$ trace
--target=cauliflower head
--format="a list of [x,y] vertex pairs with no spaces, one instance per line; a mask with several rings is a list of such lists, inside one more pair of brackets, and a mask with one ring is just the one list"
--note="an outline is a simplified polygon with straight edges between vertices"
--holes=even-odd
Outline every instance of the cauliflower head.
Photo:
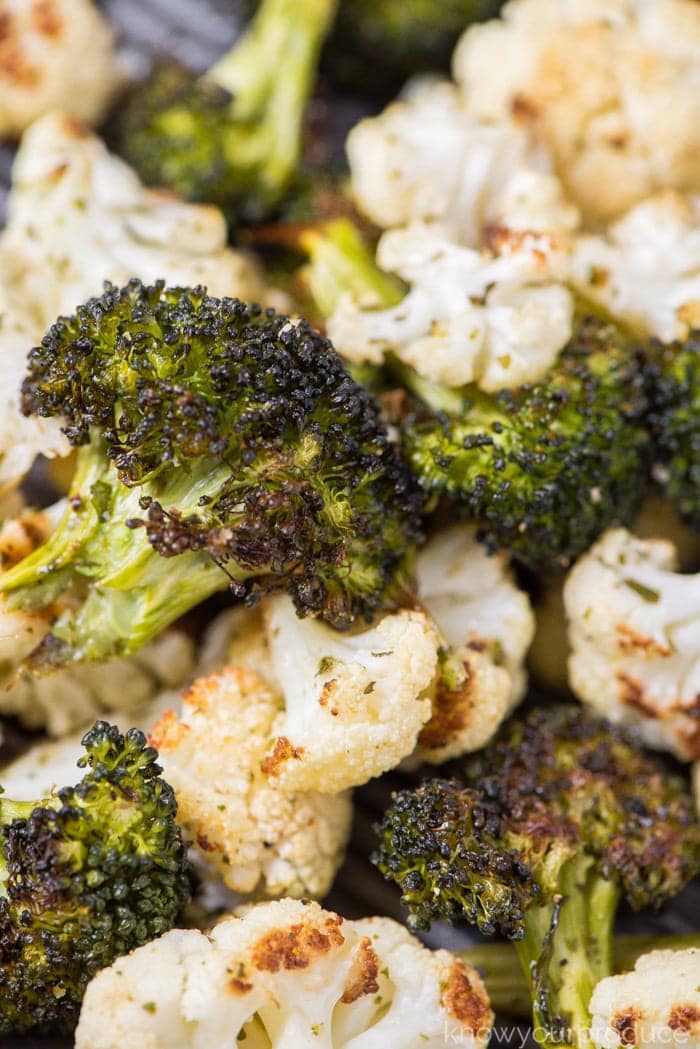
[[[476,539],[474,526],[456,525],[436,534],[420,552],[417,562],[418,590],[422,603],[436,621],[447,649],[443,654],[443,672],[433,681],[433,715],[420,734],[416,755],[426,762],[438,763],[484,747],[524,694],[527,682],[524,661],[534,634],[534,617],[527,594],[517,587],[505,554],[490,554]],[[453,660],[458,663],[464,677],[450,688],[450,673],[454,673]]]
[[339,353],[352,362],[380,365],[388,351],[428,380],[453,388],[472,382],[488,392],[536,381],[547,372],[572,334],[573,298],[562,281],[566,266],[566,252],[554,234],[493,228],[488,247],[480,251],[457,245],[423,224],[384,233],[377,248],[378,266],[403,278],[409,285],[408,293],[397,306],[382,310],[368,308],[348,294],[342,295],[328,323],[328,333]]
[[259,273],[249,258],[227,247],[227,228],[222,214],[214,207],[184,203],[168,192],[145,188],[131,169],[119,158],[109,153],[102,140],[62,114],[49,114],[33,124],[25,135],[15,161],[9,198],[7,227],[0,240],[0,249],[6,271],[6,290],[43,333],[59,315],[69,313],[92,296],[99,295],[106,279],[120,286],[134,276],[148,283],[162,278],[172,285],[206,285],[213,296],[237,296],[247,301],[259,301],[265,296]]
[[570,641],[569,678],[574,694],[612,722],[634,726],[648,746],[669,750],[683,761],[700,757],[700,576],[678,574],[675,547],[665,540],[640,540],[624,529],[609,530],[574,567],[565,582],[564,595]]
[[637,960],[634,971],[606,978],[597,984],[590,1002],[592,1042],[600,1049],[651,1049],[658,1046],[696,1048],[700,1047],[700,946],[683,950],[656,950],[642,956]]
[[311,1046],[328,1049],[442,1049],[451,1037],[469,1049],[485,1047],[494,1018],[480,976],[445,950],[430,951],[401,926],[386,917],[351,922],[316,905],[287,899],[258,905],[220,922],[207,936],[196,930],[173,930],[102,970],[87,987],[76,1036],[76,1049],[230,1049],[234,1044],[259,1049]]
[[114,52],[114,33],[109,23],[90,0],[3,0],[0,45],[0,136],[17,136],[38,117],[52,110],[63,110],[72,117],[90,124],[95,123],[103,116],[121,78]]
[[660,192],[632,208],[624,217],[612,225],[605,235],[588,235],[579,238],[572,253],[571,269],[572,279],[588,297],[598,301],[642,335],[653,335],[666,342],[685,339],[693,328],[700,328],[700,196],[688,196],[672,191]]
[[239,613],[226,659],[232,664],[258,671],[279,699],[279,712],[272,727],[271,741],[262,763],[264,773],[283,790],[316,790],[326,794],[361,785],[397,765],[414,750],[419,734],[431,715],[431,702],[428,691],[436,675],[440,642],[434,623],[424,612],[407,610],[384,616],[372,628],[351,634],[340,633],[315,619],[298,617],[291,600],[285,594],[266,600],[261,612]]
[[503,224],[506,215],[521,227],[561,233],[573,230],[578,222],[577,210],[562,198],[560,185],[550,173],[546,151],[534,147],[527,134],[510,118],[486,122],[471,115],[466,100],[453,84],[446,82],[420,83],[376,117],[364,118],[351,130],[346,143],[351,175],[351,190],[357,207],[380,228],[404,227],[418,221],[437,225],[446,236],[468,246],[480,246],[486,228]]
[[658,189],[670,188],[691,192],[700,190],[700,8],[694,0],[511,0],[501,12],[502,18],[467,29],[454,56],[454,71],[471,111],[479,118],[498,120],[513,116],[551,150],[558,174],[589,222],[603,222],[614,218]]
[[158,750],[167,779],[176,791],[179,819],[201,855],[233,891],[271,896],[324,896],[342,860],[350,828],[352,809],[349,793],[326,795],[314,791],[298,792],[284,791],[263,769],[275,731],[281,701],[258,673],[247,668],[231,666],[220,673],[197,679],[183,695],[181,716],[167,710],[151,729],[151,742]]

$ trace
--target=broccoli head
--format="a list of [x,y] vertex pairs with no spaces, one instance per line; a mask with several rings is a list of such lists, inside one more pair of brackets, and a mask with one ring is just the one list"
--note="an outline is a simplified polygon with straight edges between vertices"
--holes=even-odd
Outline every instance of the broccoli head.
[[189,200],[218,204],[231,220],[258,220],[278,205],[295,175],[301,149],[302,122],[307,102],[314,85],[319,50],[334,17],[337,0],[263,0],[248,30],[228,54],[203,77],[197,77],[179,65],[170,63],[156,67],[149,81],[139,86],[117,116],[115,131],[118,148],[148,185],[167,185]]
[[623,896],[634,908],[656,906],[675,894],[700,870],[700,831],[684,781],[632,745],[618,728],[590,717],[579,707],[536,708],[525,720],[509,723],[494,743],[459,769],[459,779],[429,781],[418,788],[397,794],[378,829],[381,843],[375,861],[384,875],[399,885],[413,926],[426,929],[432,920],[468,920],[485,933],[500,932],[513,940],[530,987],[535,1031],[546,1044],[561,1044],[572,1038],[577,1046],[587,1046],[588,1002],[597,982],[612,972],[611,935],[617,904]]
[[0,800],[0,1033],[16,1032],[35,1028],[69,1028],[76,1023],[84,990],[94,974],[124,954],[172,928],[189,897],[190,872],[176,817],[177,807],[173,790],[161,777],[155,750],[147,745],[143,734],[133,728],[123,736],[116,728],[98,720],[82,741],[86,752],[78,764],[87,771],[76,787],[66,787],[37,802]]
[[652,422],[656,438],[656,462],[654,472],[655,478],[686,521],[696,530],[700,531],[700,331],[693,331],[684,341],[665,344],[655,340],[651,345],[653,396]]
[[22,392],[24,412],[64,417],[68,439],[82,449],[64,517],[50,540],[1,577],[0,590],[11,607],[44,611],[61,595],[72,597],[29,662],[35,669],[123,654],[135,650],[180,615],[217,590],[229,587],[234,596],[253,602],[265,592],[287,589],[300,614],[318,615],[339,629],[401,599],[408,581],[406,566],[420,529],[420,497],[409,472],[390,443],[371,398],[349,376],[331,345],[307,324],[232,300],[210,298],[203,289],[172,289],[133,281],[121,290],[111,286],[71,317],[60,319],[32,354]]
[[519,560],[535,568],[564,568],[612,524],[631,521],[639,506],[646,487],[651,444],[645,417],[647,407],[646,380],[642,357],[620,328],[596,314],[579,311],[572,338],[542,381],[489,395],[471,386],[456,391],[422,379],[410,367],[394,362],[393,373],[415,396],[417,404],[405,415],[402,431],[404,454],[426,493],[429,505],[445,496],[483,524],[482,535],[491,545],[509,548]]

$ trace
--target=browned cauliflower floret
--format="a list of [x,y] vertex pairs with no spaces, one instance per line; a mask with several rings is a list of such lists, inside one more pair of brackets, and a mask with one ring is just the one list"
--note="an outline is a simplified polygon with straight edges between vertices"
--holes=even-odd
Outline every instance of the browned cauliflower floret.
[[197,679],[183,697],[181,716],[168,710],[151,729],[151,741],[159,751],[166,777],[176,791],[179,818],[201,853],[229,887],[237,892],[271,896],[324,896],[342,860],[351,822],[351,801],[348,793],[328,795],[313,791],[295,792],[281,790],[270,773],[270,762],[295,757],[285,752],[282,743],[271,757],[270,751],[282,702],[257,672],[241,667],[228,667],[221,673]]
[[95,4],[88,0],[4,0],[0,6],[0,135],[18,135],[37,117],[52,110],[61,109],[75,118],[88,123],[97,122],[102,116],[121,78],[114,53],[114,32]]
[[649,746],[670,750],[683,761],[700,758],[700,576],[679,574],[674,546],[663,539],[640,540],[624,529],[609,530],[576,565],[566,581],[564,595],[571,647],[569,663],[570,685],[577,696],[610,721],[635,726]]
[[534,0],[513,0],[502,10],[502,18],[466,30],[454,57],[455,75],[466,96],[470,111],[481,118],[500,119],[507,115],[515,117],[553,152],[558,173],[590,222],[612,219],[655,191],[664,187],[696,192],[700,187],[700,7],[694,0]]
[[469,1049],[484,1049],[494,1019],[480,976],[445,950],[430,951],[398,924],[384,917],[349,922],[315,904],[284,900],[260,905],[223,920],[207,936],[195,930],[173,930],[102,971],[88,986],[76,1035],[76,1049],[233,1049],[234,1044],[260,1049],[303,1049],[442,1049],[453,1042]]
[[634,971],[606,978],[597,984],[590,1003],[592,1042],[600,1049],[656,1049],[662,1045],[670,1048],[698,1049],[700,1045],[700,946],[683,950],[655,950],[637,959]]

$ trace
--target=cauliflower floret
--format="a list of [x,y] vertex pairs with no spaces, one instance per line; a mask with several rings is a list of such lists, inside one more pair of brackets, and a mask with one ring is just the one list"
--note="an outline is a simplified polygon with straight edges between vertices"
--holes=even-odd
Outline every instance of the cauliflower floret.
[[653,1049],[660,1046],[682,1046],[686,1049],[698,1049],[700,1045],[700,947],[681,950],[655,950],[637,959],[634,971],[604,979],[597,984],[590,1002],[592,1042],[601,1049]]
[[606,236],[586,236],[579,239],[572,253],[572,278],[587,295],[601,303],[644,335],[652,334],[667,342],[685,338],[691,329],[700,327],[700,196],[690,197],[671,191],[655,195],[635,207],[609,229]]
[[479,1049],[487,1044],[493,1017],[480,976],[445,950],[430,951],[399,925],[386,917],[350,922],[316,904],[283,900],[256,906],[220,922],[207,936],[195,930],[174,930],[116,962],[96,976],[87,989],[76,1034],[76,1049],[229,1049],[236,1043],[257,1048],[317,1046],[323,1049],[442,1049],[451,1039],[470,1049]]
[[482,119],[495,121],[514,116],[553,152],[558,174],[589,221],[609,220],[658,189],[671,188],[688,191],[700,190],[700,6],[692,0],[510,0],[499,19],[467,29],[454,55],[454,74],[464,92],[470,112]]
[[669,750],[684,761],[700,757],[700,724],[698,720],[700,687],[700,576],[677,574],[675,548],[664,540],[639,540],[623,528],[609,531],[580,559],[567,578],[564,593],[570,641],[569,676],[571,687],[578,697],[612,722],[635,726],[648,746]]
[[487,123],[474,118],[454,85],[447,82],[420,84],[406,97],[394,102],[381,115],[360,121],[348,135],[347,148],[354,198],[358,208],[382,229],[403,226],[416,222],[437,223],[444,234],[465,245],[478,246],[487,227],[503,224],[507,214],[510,225],[560,233],[574,229],[579,221],[576,209],[562,199],[559,182],[548,173],[549,163],[543,150],[534,149],[526,134],[510,119]]
[[136,275],[146,283],[161,278],[174,285],[206,285],[212,294],[236,296],[256,302],[265,296],[259,273],[249,258],[228,248],[226,223],[220,211],[213,207],[184,203],[169,193],[145,188],[131,169],[121,159],[109,153],[101,140],[61,114],[51,114],[36,122],[25,135],[14,163],[12,188],[8,200],[8,223],[0,242],[8,274],[7,293],[17,299],[44,331],[59,315],[73,312],[77,305],[100,293],[105,279],[120,285]]
[[399,305],[385,310],[368,309],[348,295],[343,295],[328,323],[328,333],[339,353],[351,361],[380,364],[388,350],[427,379],[455,388],[474,381],[487,392],[538,380],[554,362],[572,333],[573,303],[571,294],[560,281],[564,270],[561,246],[554,235],[494,229],[490,250],[478,251],[451,243],[425,225],[385,233],[378,244],[377,261],[382,269],[399,274],[411,287]]
[[273,724],[270,743],[263,761],[264,772],[284,790],[316,790],[331,794],[361,784],[395,766],[414,750],[420,731],[431,716],[431,701],[427,691],[437,670],[439,639],[433,623],[425,613],[407,610],[384,616],[373,628],[354,634],[340,634],[318,620],[298,618],[291,599],[283,595],[266,600],[263,613],[247,612],[233,624],[234,638],[226,657],[231,664],[248,667],[261,674],[279,699],[280,711]]
[[257,672],[241,667],[228,667],[221,673],[197,679],[183,696],[181,717],[168,710],[151,729],[151,741],[159,751],[167,780],[173,785],[177,796],[179,817],[203,856],[233,891],[263,895],[323,896],[328,890],[342,859],[350,828],[352,810],[349,793],[285,792],[262,770],[280,713],[280,700]]
[[525,656],[534,635],[534,618],[527,595],[517,587],[504,554],[490,555],[475,537],[475,528],[467,525],[457,525],[437,534],[419,554],[417,565],[418,589],[422,603],[434,618],[451,653],[463,665],[466,677],[460,687],[451,691],[439,677],[434,685],[432,718],[421,732],[417,754],[422,760],[438,763],[482,747],[489,741],[503,720],[523,696],[526,687]]
[[108,22],[90,0],[3,0],[0,17],[0,135],[19,135],[34,119],[51,110],[64,109],[70,116],[88,123],[95,123],[102,117],[121,78],[114,52],[114,33]]

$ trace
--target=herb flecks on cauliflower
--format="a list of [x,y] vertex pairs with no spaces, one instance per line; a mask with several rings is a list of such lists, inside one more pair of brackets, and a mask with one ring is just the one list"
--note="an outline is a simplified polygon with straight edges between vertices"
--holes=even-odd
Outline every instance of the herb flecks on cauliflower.
[[634,971],[606,978],[597,984],[590,1003],[592,1042],[600,1049],[652,1049],[657,1046],[682,1047],[697,1049],[700,1044],[700,947],[683,950],[655,950],[637,959]]
[[511,119],[484,122],[470,114],[467,102],[449,81],[418,85],[407,96],[391,104],[378,116],[361,120],[348,135],[347,146],[353,196],[359,209],[381,228],[395,228],[423,222],[436,225],[448,238],[469,246],[480,246],[487,228],[508,224],[562,234],[575,228],[579,220],[576,208],[562,199],[559,182],[551,176],[546,151],[534,147],[525,132]]
[[114,52],[114,31],[92,0],[3,0],[0,42],[0,135],[18,136],[36,117],[53,110],[63,110],[72,117],[88,123],[97,122],[103,115],[121,78]]
[[262,762],[263,772],[283,790],[316,790],[329,794],[362,784],[397,765],[413,751],[422,728],[431,716],[431,702],[427,691],[436,674],[440,641],[433,622],[423,612],[406,610],[382,617],[373,627],[358,633],[342,634],[315,619],[299,619],[289,598],[282,596],[266,600],[257,631],[245,626],[228,650],[228,662],[259,671],[280,699],[280,711],[272,727],[272,742]]
[[688,197],[672,191],[658,193],[634,207],[603,235],[580,236],[572,252],[572,278],[587,296],[599,302],[643,335],[653,335],[667,342],[686,338],[692,328],[700,328],[700,196]]
[[483,119],[499,120],[513,116],[553,153],[559,176],[590,222],[610,220],[658,189],[673,188],[689,192],[700,190],[700,7],[692,0],[657,0],[651,4],[624,0],[510,0],[499,19],[467,30],[455,52],[454,71],[472,113]]
[[376,257],[380,267],[405,279],[410,289],[399,305],[385,310],[368,309],[348,295],[343,295],[328,322],[328,332],[339,353],[350,361],[380,364],[389,352],[427,379],[454,388],[473,382],[488,393],[539,380],[552,365],[572,334],[573,299],[563,282],[566,255],[554,234],[493,228],[487,247],[480,251],[454,244],[427,226],[415,225],[407,229],[388,231],[380,240]]
[[564,595],[571,647],[569,674],[571,687],[578,697],[612,722],[636,726],[648,746],[669,750],[684,761],[700,757],[700,705],[700,578],[696,575],[678,574],[674,545],[663,540],[640,540],[622,528],[608,531],[574,567],[565,584]]
[[227,1049],[235,1043],[262,1047],[314,1045],[322,1049],[376,1049],[441,1049],[450,1037],[470,1049],[486,1046],[493,1018],[486,993],[478,974],[445,950],[430,951],[402,927],[386,917],[347,921],[315,904],[284,900],[260,905],[223,920],[207,936],[195,930],[174,930],[103,970],[88,986],[76,1035],[76,1049],[197,1049]]
[[258,673],[244,667],[228,667],[221,673],[197,679],[183,696],[181,716],[168,710],[151,729],[151,742],[157,747],[169,781],[176,791],[179,818],[204,858],[234,891],[259,895],[323,896],[328,890],[343,857],[351,820],[351,803],[349,793],[326,795],[313,791],[299,792],[284,791],[262,770],[279,717],[281,701]]
[[[476,529],[467,525],[456,525],[435,535],[420,553],[417,562],[418,589],[422,603],[436,621],[446,646],[440,672],[433,684],[433,715],[420,734],[417,756],[432,763],[438,763],[485,746],[523,695],[526,687],[525,656],[534,635],[534,618],[527,595],[517,587],[505,554],[491,554],[475,538]],[[451,686],[450,678],[455,676],[455,663],[460,674]]]

